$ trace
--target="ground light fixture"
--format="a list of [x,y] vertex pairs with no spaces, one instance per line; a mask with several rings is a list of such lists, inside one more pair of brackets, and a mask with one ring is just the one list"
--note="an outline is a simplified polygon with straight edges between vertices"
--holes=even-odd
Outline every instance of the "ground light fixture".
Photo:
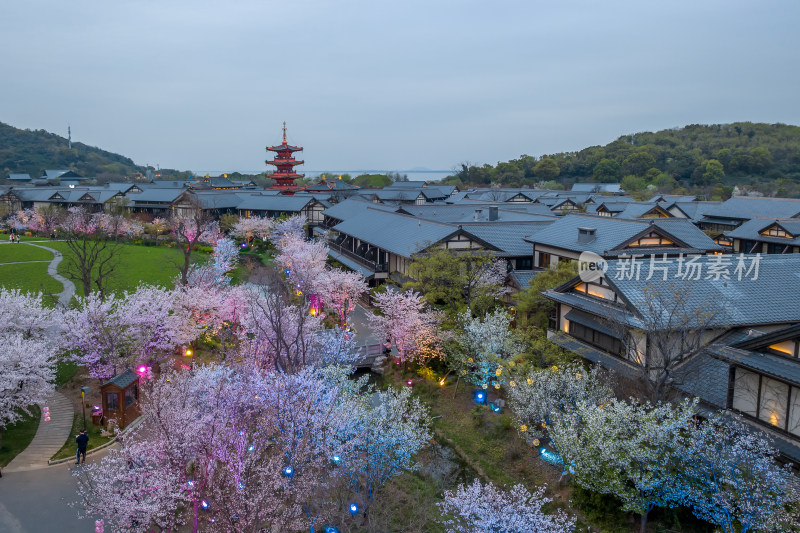
[[487,392],[483,390],[479,389],[473,392],[474,399],[477,404],[486,404],[487,396]]
[[357,503],[354,502],[349,504],[349,508],[348,509],[351,515],[356,515],[359,511],[359,507]]
[[287,477],[292,477],[293,473],[293,467],[289,466],[287,466],[283,468],[283,475]]

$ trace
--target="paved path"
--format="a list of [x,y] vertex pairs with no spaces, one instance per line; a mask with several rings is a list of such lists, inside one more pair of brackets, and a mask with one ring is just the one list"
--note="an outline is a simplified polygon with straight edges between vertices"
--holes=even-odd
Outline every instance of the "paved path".
[[46,422],[42,419],[35,435],[29,446],[12,460],[2,471],[4,476],[10,472],[24,471],[45,468],[49,466],[47,462],[54,454],[60,450],[70,435],[74,417],[74,408],[72,402],[61,392],[56,391],[48,400],[45,405],[50,408],[51,422]]
[[[78,519],[78,508],[72,508],[67,504],[77,501],[76,483],[71,475],[72,471],[83,467],[68,463],[33,470],[9,472],[3,469],[3,476],[0,480],[0,531],[4,533],[42,533],[46,532],[71,533],[86,533],[92,531],[94,526],[94,519]],[[87,457],[87,464],[99,461],[106,451]]]
[[61,252],[52,248],[37,244],[29,243],[26,244],[47,250],[54,254],[54,257],[48,266],[48,274],[59,282],[64,286],[64,290],[59,294],[58,299],[59,304],[63,307],[67,307],[74,294],[76,289],[74,283],[60,275],[57,270],[59,263],[63,260],[63,256]]

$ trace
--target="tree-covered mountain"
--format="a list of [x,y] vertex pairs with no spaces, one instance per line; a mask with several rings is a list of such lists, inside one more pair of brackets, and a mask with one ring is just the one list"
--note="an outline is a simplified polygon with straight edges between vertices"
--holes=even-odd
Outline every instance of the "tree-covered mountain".
[[627,191],[644,195],[654,192],[688,192],[704,194],[709,197],[729,196],[734,186],[745,187],[770,195],[800,196],[800,127],[791,125],[741,122],[725,125],[690,125],[682,128],[625,135],[604,146],[592,146],[576,152],[566,152],[536,157],[525,155],[513,160],[492,165],[474,166],[462,164],[460,169],[448,182],[469,185],[499,184],[506,186],[521,186],[547,182],[547,187],[568,188],[575,182],[620,182]]
[[68,139],[44,130],[20,129],[0,122],[0,179],[4,178],[10,173],[26,173],[35,178],[43,175],[45,169],[64,170],[73,170],[82,176],[118,179],[147,171],[145,167],[137,165],[129,158],[78,142],[72,142],[72,148],[68,148]]

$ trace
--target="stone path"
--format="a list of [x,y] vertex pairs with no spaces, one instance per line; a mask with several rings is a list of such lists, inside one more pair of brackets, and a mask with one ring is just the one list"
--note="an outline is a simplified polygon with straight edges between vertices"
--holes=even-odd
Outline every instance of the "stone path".
[[35,435],[28,447],[11,461],[7,467],[3,468],[3,474],[49,467],[48,460],[61,449],[71,432],[74,416],[74,408],[72,402],[61,392],[56,391],[48,400],[45,405],[50,408],[51,422],[46,422],[42,419]]
[[[54,257],[48,266],[48,274],[63,285],[64,289],[58,296],[58,302],[63,307],[67,307],[74,294],[76,289],[74,283],[60,275],[57,270],[59,263],[63,260],[63,256],[61,252],[52,248],[45,246],[28,242],[27,244],[49,251],[54,254]],[[39,261],[30,261],[33,262],[41,262]]]

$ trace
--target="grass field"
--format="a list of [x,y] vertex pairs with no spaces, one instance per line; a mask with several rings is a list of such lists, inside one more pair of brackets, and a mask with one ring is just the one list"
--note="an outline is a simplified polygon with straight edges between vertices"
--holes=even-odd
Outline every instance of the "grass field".
[[2,433],[2,443],[0,446],[0,467],[4,467],[15,457],[27,447],[33,439],[38,428],[40,416],[40,410],[38,406],[32,407],[32,416],[27,416],[16,424],[8,426]]
[[[120,263],[108,286],[111,292],[133,291],[141,282],[168,287],[173,287],[178,272],[173,263],[182,259],[181,251],[171,248],[161,246],[121,245]],[[49,246],[62,252],[66,257],[70,253],[66,244],[62,242],[50,242]],[[58,272],[68,278],[66,261],[62,261],[59,265]],[[82,283],[76,282],[76,295],[83,295]]]
[[0,264],[0,287],[19,289],[26,292],[42,292],[46,295],[58,295],[63,289],[62,284],[48,275],[47,270],[48,263],[23,263],[19,264]]
[[17,244],[13,244],[2,242],[0,245],[0,264],[5,263],[27,261],[34,261],[43,260],[48,261],[53,259],[53,254],[48,251],[25,243]]

